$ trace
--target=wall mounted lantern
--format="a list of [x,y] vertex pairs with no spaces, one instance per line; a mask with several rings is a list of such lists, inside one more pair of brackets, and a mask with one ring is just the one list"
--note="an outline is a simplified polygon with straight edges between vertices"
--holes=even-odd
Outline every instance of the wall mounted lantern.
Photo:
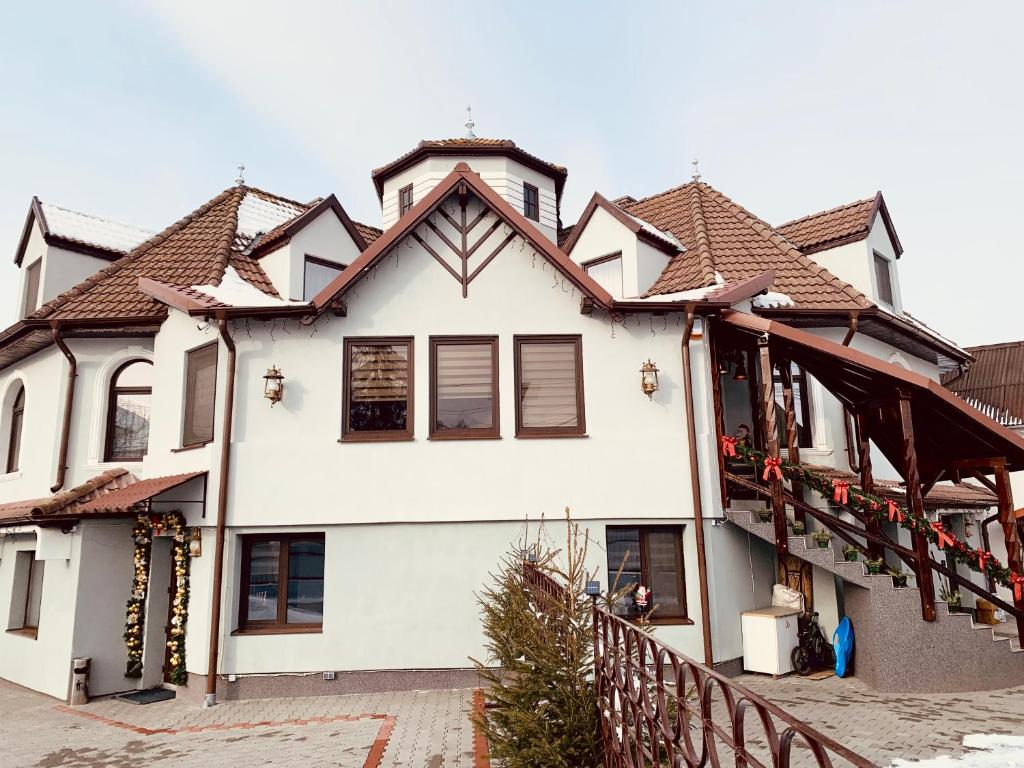
[[284,376],[276,366],[272,366],[263,377],[265,381],[264,391],[264,395],[271,403],[272,407],[282,399],[284,386],[283,384]]
[[736,370],[732,378],[736,381],[747,381],[748,377],[743,356],[741,354],[738,360]]
[[190,529],[187,537],[190,557],[200,557],[202,554],[202,544],[201,529],[198,527],[194,527]]
[[650,359],[642,365],[640,370],[641,376],[641,387],[644,394],[651,398],[659,388],[658,374],[659,370],[655,364]]

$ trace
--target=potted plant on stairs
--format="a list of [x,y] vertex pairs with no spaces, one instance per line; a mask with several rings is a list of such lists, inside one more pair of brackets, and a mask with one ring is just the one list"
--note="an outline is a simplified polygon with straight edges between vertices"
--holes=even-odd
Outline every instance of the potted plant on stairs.
[[908,573],[900,569],[890,569],[889,572],[892,578],[893,586],[897,588],[903,588],[907,587],[908,577]]
[[772,522],[773,518],[773,514],[771,509],[767,508],[763,508],[756,511],[758,519],[761,523],[767,523]]
[[845,560],[851,562],[855,562],[859,559],[860,549],[853,545],[847,544],[842,547],[842,550]]
[[794,520],[790,522],[792,530],[794,536],[801,536],[805,534],[805,522],[798,520]]
[[882,573],[882,568],[884,564],[884,560],[880,558],[876,559],[867,558],[865,562],[868,574],[875,575]]
[[811,537],[817,544],[819,548],[828,548],[832,536],[830,532],[823,529],[812,532]]

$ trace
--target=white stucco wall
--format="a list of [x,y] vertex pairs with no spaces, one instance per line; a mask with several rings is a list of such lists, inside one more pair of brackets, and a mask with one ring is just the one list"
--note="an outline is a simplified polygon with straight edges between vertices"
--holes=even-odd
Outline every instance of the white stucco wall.
[[40,277],[39,306],[76,285],[99,270],[109,266],[111,261],[71,251],[46,243],[36,221],[32,227],[20,268],[20,281],[16,311],[20,313],[24,297],[27,268],[42,258]]

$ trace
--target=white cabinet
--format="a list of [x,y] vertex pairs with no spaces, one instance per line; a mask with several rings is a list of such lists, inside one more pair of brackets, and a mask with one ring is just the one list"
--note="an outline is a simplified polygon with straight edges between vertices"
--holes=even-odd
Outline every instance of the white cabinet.
[[766,607],[759,609],[743,612],[741,616],[744,668],[747,671],[778,675],[786,674],[793,671],[791,660],[792,651],[798,644],[798,618],[801,613],[798,609],[786,607]]

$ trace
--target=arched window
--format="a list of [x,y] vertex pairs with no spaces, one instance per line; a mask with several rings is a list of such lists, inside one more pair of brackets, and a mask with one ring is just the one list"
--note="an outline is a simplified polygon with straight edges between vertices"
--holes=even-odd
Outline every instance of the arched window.
[[7,459],[6,464],[6,472],[11,473],[19,470],[20,460],[20,454],[25,398],[24,387],[20,385],[12,406]]
[[105,461],[140,461],[148,449],[152,384],[152,363],[145,360],[132,360],[118,368],[111,380],[107,419]]

